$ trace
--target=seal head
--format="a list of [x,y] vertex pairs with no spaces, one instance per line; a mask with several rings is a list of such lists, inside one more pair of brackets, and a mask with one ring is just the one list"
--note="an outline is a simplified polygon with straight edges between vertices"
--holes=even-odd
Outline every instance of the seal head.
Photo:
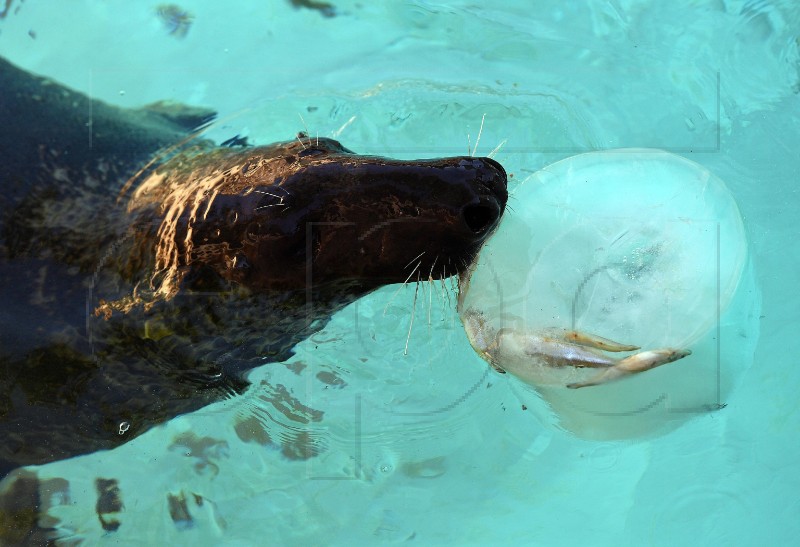
[[[162,279],[161,295],[175,294],[182,286],[210,288],[233,283],[253,291],[314,290],[324,299],[347,283],[354,293],[362,294],[382,285],[406,281],[414,268],[422,279],[446,277],[461,271],[496,225],[507,200],[505,171],[494,159],[465,157],[409,161],[357,155],[332,139],[304,139],[240,152],[205,155],[187,162],[185,158],[173,159],[144,181],[127,207],[149,229],[140,236],[149,242],[158,240],[155,273]],[[155,234],[152,220],[160,214],[162,218]],[[178,163],[189,167],[175,168]]]

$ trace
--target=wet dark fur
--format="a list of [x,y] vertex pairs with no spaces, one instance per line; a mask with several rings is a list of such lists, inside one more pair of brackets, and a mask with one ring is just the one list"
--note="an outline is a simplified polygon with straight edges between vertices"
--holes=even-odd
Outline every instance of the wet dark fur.
[[[333,312],[383,284],[402,282],[415,270],[422,280],[458,274],[496,224],[507,201],[505,172],[494,160],[467,157],[405,162],[357,155],[331,140],[306,138],[261,148],[217,148],[203,141],[177,153],[170,152],[126,184],[159,148],[178,142],[191,126],[206,120],[211,112],[179,108],[117,109],[30,75],[0,59],[0,120],[0,263],[0,477],[19,465],[37,464],[118,445],[160,422],[246,388],[243,372],[266,361],[286,360],[295,344],[323,326]],[[164,231],[167,216],[174,215],[174,229]]]

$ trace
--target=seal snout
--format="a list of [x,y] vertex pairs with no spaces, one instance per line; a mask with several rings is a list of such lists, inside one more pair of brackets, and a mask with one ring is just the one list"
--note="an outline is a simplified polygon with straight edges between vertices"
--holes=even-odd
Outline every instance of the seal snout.
[[483,170],[484,172],[485,182],[492,183],[492,187],[499,182],[501,183],[504,194],[506,192],[507,175],[505,170],[500,163],[490,158],[480,158],[480,160],[484,165]]
[[478,235],[486,234],[496,226],[502,216],[508,196],[507,189],[507,175],[503,167],[497,162],[489,158],[474,158],[473,164],[476,168],[476,190],[479,195],[477,202],[465,206],[462,210],[462,216],[466,225],[473,234]]

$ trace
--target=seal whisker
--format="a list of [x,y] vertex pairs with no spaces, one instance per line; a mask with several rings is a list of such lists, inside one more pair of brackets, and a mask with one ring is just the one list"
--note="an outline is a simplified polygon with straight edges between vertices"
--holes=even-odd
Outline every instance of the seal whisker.
[[429,294],[428,305],[427,319],[428,327],[430,330],[431,322],[432,296],[433,286],[432,279],[433,278],[429,277],[428,282],[428,290]]
[[270,204],[257,207],[253,210],[258,210],[267,208],[280,206],[285,208],[288,207],[288,204],[282,203],[277,203],[275,204]]
[[428,280],[429,299],[428,312],[428,325],[430,328],[431,322],[432,297],[433,287],[433,279],[432,275],[438,258],[438,254],[434,259],[429,273]]
[[441,304],[442,322],[444,322],[448,316],[447,312],[448,308],[448,301],[446,295],[446,288],[443,282],[440,288],[437,289],[437,293],[439,297]]
[[511,196],[529,180],[533,177],[535,173],[530,173],[530,174],[517,184],[513,189],[509,191],[509,196]]
[[442,269],[442,276],[441,280],[442,290],[447,300],[448,307],[452,308],[452,302],[450,298],[450,291],[447,289],[446,282],[447,275],[445,266],[443,264]]
[[421,260],[415,267],[402,284],[398,288],[389,300],[384,308],[383,315],[385,316],[389,306],[394,299],[400,291],[400,290],[404,288],[410,279],[421,265]]
[[434,270],[436,263],[438,260],[438,256],[440,255],[436,255],[432,264],[429,274],[429,278],[432,279],[432,274]]
[[[403,269],[405,269],[409,266],[415,261],[420,258],[424,255],[426,251],[424,251],[415,257],[404,266]],[[418,268],[421,264],[421,260],[417,265]],[[407,277],[406,282],[409,281]],[[413,276],[413,272],[412,270],[412,274]]]
[[488,158],[492,158],[493,159],[494,157],[507,142],[507,139],[503,139],[487,156]]
[[449,306],[449,297],[448,293],[445,279],[449,277],[447,270],[445,265],[442,265],[442,275],[440,281],[443,303],[446,298],[448,301]]
[[[439,290],[433,278],[429,278],[429,287],[431,292],[435,291],[437,295],[437,301],[442,304],[441,309],[442,314],[441,321],[444,321],[444,299]],[[432,302],[430,305],[432,306]]]
[[279,196],[276,194],[275,194],[268,192],[257,190],[254,189],[253,192],[259,193],[264,195],[268,195],[282,200],[284,196]]
[[408,348],[415,315],[417,297],[418,293],[420,277],[418,273],[413,302],[412,305],[412,310],[410,322],[404,351],[404,356],[408,354]]
[[[280,185],[275,184],[271,186],[271,187],[281,191],[285,194],[281,199],[285,197],[289,197],[292,195],[290,191],[286,188]],[[266,192],[260,192],[263,193],[268,193]],[[280,197],[276,195],[275,197]],[[271,194],[269,195],[273,195],[275,194]],[[258,190],[253,190],[256,191]]]
[[289,191],[279,186],[275,187],[281,189],[284,193],[284,195],[279,195],[271,192],[253,189],[253,192],[272,197],[278,200],[278,202],[259,206],[253,210],[256,211],[272,207],[279,207],[288,208],[289,204],[285,202],[285,198],[289,196]]
[[339,135],[354,121],[355,121],[356,117],[357,116],[353,115],[338,129],[330,135],[334,138],[338,138]]
[[[513,212],[513,210],[510,203],[506,203],[506,208],[512,210]],[[510,202],[513,198],[514,200],[514,196],[513,195],[509,195],[508,197]]]
[[303,114],[298,113],[298,115],[300,119],[303,126],[305,135],[309,135],[309,133],[307,125],[302,115]]
[[301,135],[305,135],[301,133],[296,136],[296,139],[300,144],[305,151],[307,148],[303,142],[302,143]]
[[479,132],[476,139],[475,146],[470,155],[470,156],[474,156],[477,152],[477,150],[483,130],[486,115],[485,112],[482,116]]

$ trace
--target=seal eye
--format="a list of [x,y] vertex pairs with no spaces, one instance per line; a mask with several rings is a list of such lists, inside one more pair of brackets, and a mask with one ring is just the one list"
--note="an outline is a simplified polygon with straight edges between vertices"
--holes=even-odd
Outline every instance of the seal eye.
[[328,153],[328,151],[320,148],[313,147],[309,147],[296,154],[300,157],[311,157],[316,156],[323,155]]

